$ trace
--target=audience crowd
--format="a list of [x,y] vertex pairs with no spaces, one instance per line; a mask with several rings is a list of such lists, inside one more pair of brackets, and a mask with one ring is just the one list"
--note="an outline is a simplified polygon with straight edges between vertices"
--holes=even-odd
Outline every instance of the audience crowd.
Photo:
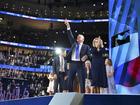
[[48,53],[50,52],[44,51],[31,50],[27,49],[16,48],[10,47],[5,47],[1,46],[0,49],[0,64],[14,65],[18,66],[33,67],[38,67],[38,68],[42,65],[43,65],[47,62],[49,58],[49,54]]
[[39,73],[31,72],[9,69],[1,69],[0,72],[0,99],[1,101],[4,100],[18,99],[22,98],[33,97],[46,95],[48,94],[46,90],[47,90],[49,80],[48,79],[48,74],[44,73]]

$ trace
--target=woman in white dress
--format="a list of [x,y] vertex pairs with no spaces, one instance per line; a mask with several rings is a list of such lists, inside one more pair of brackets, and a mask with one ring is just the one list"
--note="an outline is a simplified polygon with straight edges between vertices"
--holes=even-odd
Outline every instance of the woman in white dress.
[[107,88],[108,92],[109,93],[116,93],[116,90],[114,78],[114,68],[113,68],[111,59],[106,58],[108,59],[105,60],[106,70],[107,76],[108,86],[108,90]]

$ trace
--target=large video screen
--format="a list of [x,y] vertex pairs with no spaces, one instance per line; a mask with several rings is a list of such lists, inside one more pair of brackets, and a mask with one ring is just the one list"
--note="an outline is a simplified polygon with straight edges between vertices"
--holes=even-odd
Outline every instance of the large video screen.
[[139,47],[140,37],[140,29],[139,25],[140,25],[139,19],[140,15],[139,10],[140,12],[140,8],[138,5],[140,2],[139,0],[109,0],[109,43],[110,41],[109,46],[110,58],[112,59],[114,68],[115,68],[115,80],[118,92],[118,93],[127,94],[136,94],[140,93],[140,51]]

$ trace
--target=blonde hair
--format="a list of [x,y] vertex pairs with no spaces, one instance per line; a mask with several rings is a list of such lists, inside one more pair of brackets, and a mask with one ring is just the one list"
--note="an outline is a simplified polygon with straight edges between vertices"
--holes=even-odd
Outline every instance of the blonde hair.
[[99,39],[98,38],[94,38],[92,42],[93,47],[95,47],[95,40]]
[[[92,44],[93,47],[97,47],[95,45],[95,40],[99,40],[99,38],[97,37],[93,39]],[[103,45],[103,41],[100,39],[99,43],[100,47],[105,47]]]
[[89,64],[89,65],[91,69],[91,64],[90,60],[86,60],[85,63],[85,64]]

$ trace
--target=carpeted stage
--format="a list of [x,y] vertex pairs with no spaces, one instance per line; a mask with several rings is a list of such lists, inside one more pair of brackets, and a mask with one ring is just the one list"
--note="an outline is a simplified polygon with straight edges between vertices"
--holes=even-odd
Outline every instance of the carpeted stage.
[[[90,94],[84,94],[83,103],[83,105],[139,105],[140,103],[140,95],[113,95],[101,94],[103,95],[97,94],[92,95]],[[17,100],[7,101],[2,101],[1,100],[0,105],[49,105],[50,102],[53,97],[54,96],[48,96],[44,97],[39,97],[24,99]],[[66,99],[61,99],[58,101],[62,101]],[[68,104],[63,104],[66,105]],[[70,103],[69,105],[71,105]]]

